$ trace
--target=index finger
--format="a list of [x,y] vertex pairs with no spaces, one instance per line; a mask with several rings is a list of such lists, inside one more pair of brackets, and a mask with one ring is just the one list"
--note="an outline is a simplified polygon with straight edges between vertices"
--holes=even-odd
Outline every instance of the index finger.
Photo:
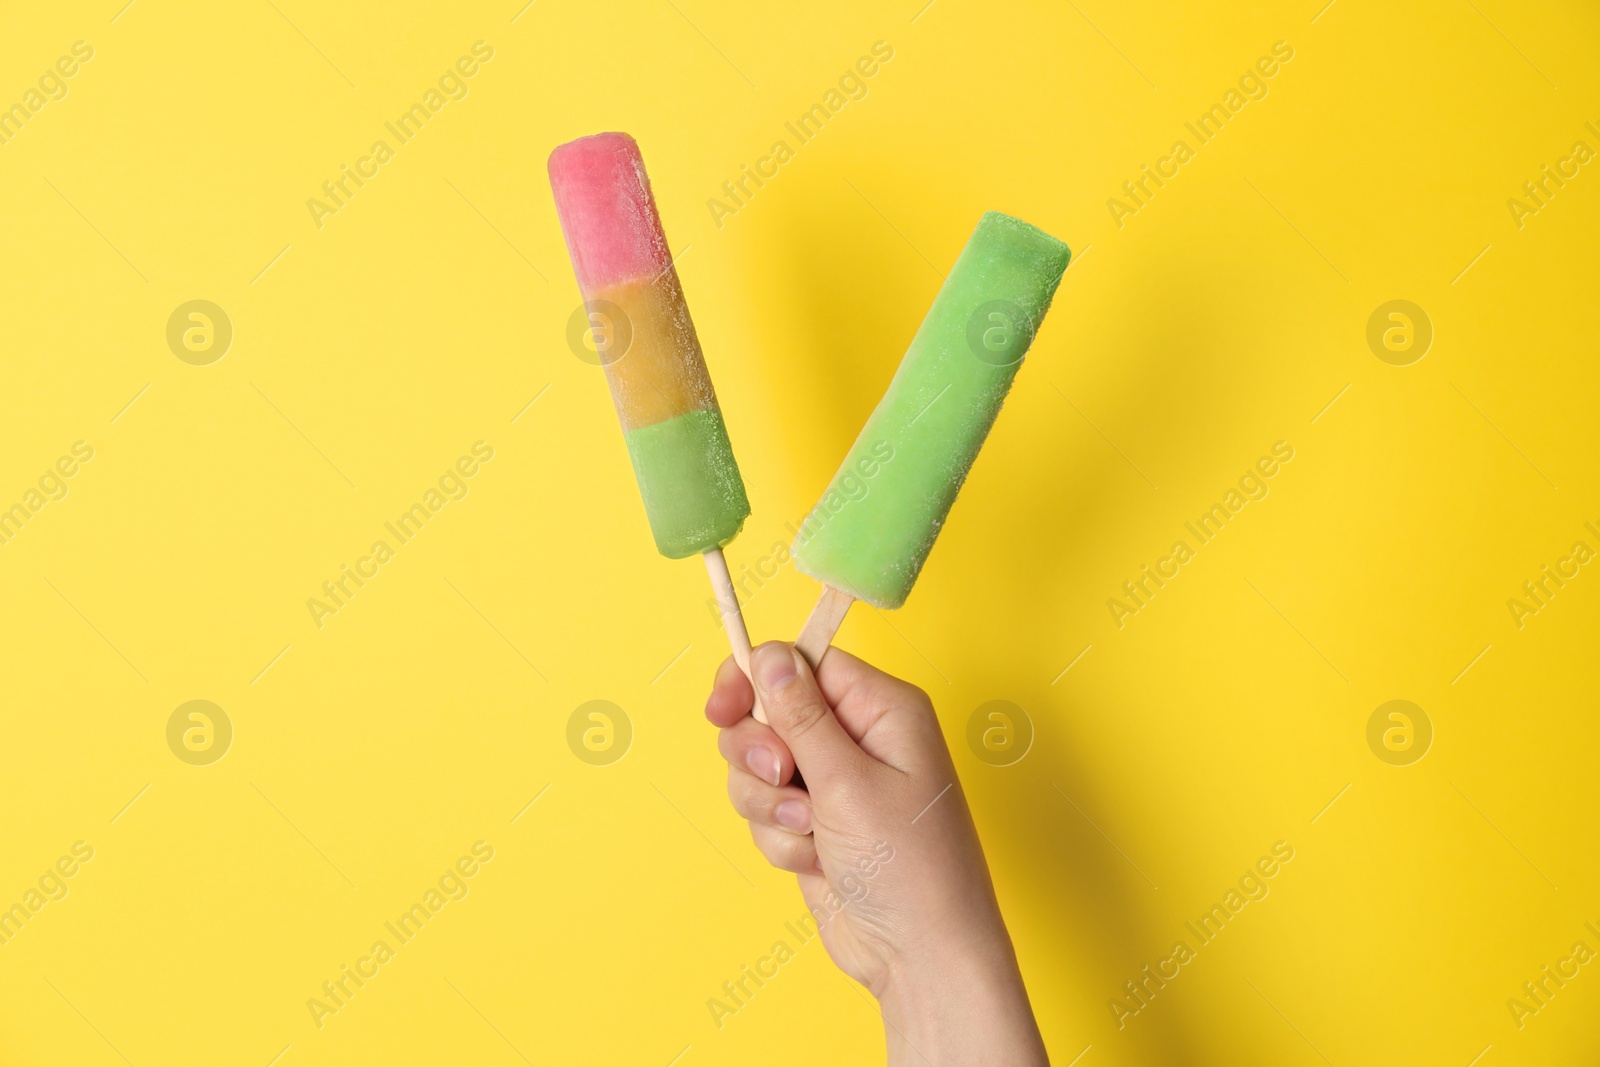
[[705,715],[712,724],[722,728],[730,727],[751,713],[754,703],[754,691],[748,679],[730,656],[719,665],[705,708]]

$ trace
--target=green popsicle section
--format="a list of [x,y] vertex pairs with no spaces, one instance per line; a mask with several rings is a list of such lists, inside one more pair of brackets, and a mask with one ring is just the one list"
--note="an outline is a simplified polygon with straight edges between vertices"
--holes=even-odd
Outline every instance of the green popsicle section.
[[658,550],[668,558],[682,558],[724,545],[738,533],[751,510],[721,414],[716,408],[690,412],[623,433]]
[[1001,406],[1071,257],[1067,245],[1023,221],[992,211],[982,217],[917,332],[891,384],[826,491],[802,527],[792,549],[799,570],[849,594],[885,609],[904,603]]

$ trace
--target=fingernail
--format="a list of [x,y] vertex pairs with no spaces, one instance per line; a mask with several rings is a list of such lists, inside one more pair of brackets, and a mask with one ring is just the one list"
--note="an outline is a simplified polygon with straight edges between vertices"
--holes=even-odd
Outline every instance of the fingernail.
[[811,828],[811,815],[809,807],[805,802],[794,800],[786,800],[778,805],[774,814],[780,825],[799,833],[807,833]]
[[775,786],[780,784],[781,765],[778,757],[767,749],[757,748],[751,750],[747,753],[746,760],[747,766],[753,774]]
[[797,672],[794,653],[784,646],[775,644],[758,648],[752,666],[758,683],[764,690],[775,691],[786,685],[795,678]]

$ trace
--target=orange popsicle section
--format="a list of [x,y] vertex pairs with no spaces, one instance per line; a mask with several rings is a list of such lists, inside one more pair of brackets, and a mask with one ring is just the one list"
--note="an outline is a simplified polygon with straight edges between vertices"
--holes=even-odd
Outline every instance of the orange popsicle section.
[[[625,431],[653,425],[690,412],[717,410],[716,397],[676,273],[670,268],[658,277],[626,280],[595,292],[590,301],[598,308],[602,300],[614,306],[603,310],[616,321],[610,323],[612,340],[601,353],[617,413]],[[609,349],[622,348],[620,355]]]

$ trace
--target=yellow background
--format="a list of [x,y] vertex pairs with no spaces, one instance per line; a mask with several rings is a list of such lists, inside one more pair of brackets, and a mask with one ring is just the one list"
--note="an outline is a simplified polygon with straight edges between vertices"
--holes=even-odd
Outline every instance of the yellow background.
[[[1519,230],[1505,202],[1600,124],[1593,6],[1476,0],[1241,4],[732,4],[704,0],[363,5],[106,1],[12,7],[0,38],[0,103],[18,99],[78,39],[96,54],[0,153],[5,357],[0,367],[0,504],[10,506],[78,439],[96,455],[0,552],[2,907],[82,839],[96,854],[0,953],[0,1063],[54,1064],[869,1063],[882,1056],[877,1013],[812,943],[719,1031],[705,1001],[779,940],[803,907],[789,877],[766,868],[729,806],[702,698],[723,649],[700,564],[655,555],[602,378],[563,339],[577,299],[543,169],[551,146],[592,131],[626,129],[641,143],[755,509],[728,555],[736,573],[788,539],[873,405],[979,213],[998,208],[1063,237],[1078,256],[917,591],[899,613],[852,612],[839,643],[929,689],[956,752],[1048,1046],[1057,1064],[1581,1064],[1600,1054],[1600,967],[1590,964],[1519,1031],[1505,1003],[1600,924],[1594,765],[1600,577],[1592,563],[1519,631],[1505,602],[1600,524],[1593,320],[1600,175],[1592,162]],[[1107,1004],[1280,839],[1296,850],[1270,889],[1120,1031]],[[319,630],[305,604],[480,439],[496,450],[469,488]],[[1296,458],[1120,631],[1106,604],[1279,439]],[[321,1030],[305,1005],[479,839],[496,857]],[[479,39],[495,58],[336,215],[315,226],[306,204]],[[720,229],[705,204],[881,39],[895,54],[831,123]],[[1148,205],[1117,227],[1106,204],[1280,40],[1295,57]],[[1037,735],[1020,763],[986,766],[964,741],[971,711],[994,698],[1024,707]],[[236,336],[220,362],[191,367],[167,349],[167,317],[191,298],[225,308]],[[1436,331],[1425,359],[1397,368],[1367,348],[1367,317],[1392,298],[1417,302]],[[1367,747],[1367,718],[1391,698],[1423,707],[1436,735],[1420,763],[1391,767]],[[591,698],[623,707],[635,734],[621,762],[591,767],[566,746],[567,717]],[[236,731],[220,763],[188,766],[165,743],[173,708],[214,700]],[[787,565],[746,606],[756,639],[793,636],[818,588]]]

